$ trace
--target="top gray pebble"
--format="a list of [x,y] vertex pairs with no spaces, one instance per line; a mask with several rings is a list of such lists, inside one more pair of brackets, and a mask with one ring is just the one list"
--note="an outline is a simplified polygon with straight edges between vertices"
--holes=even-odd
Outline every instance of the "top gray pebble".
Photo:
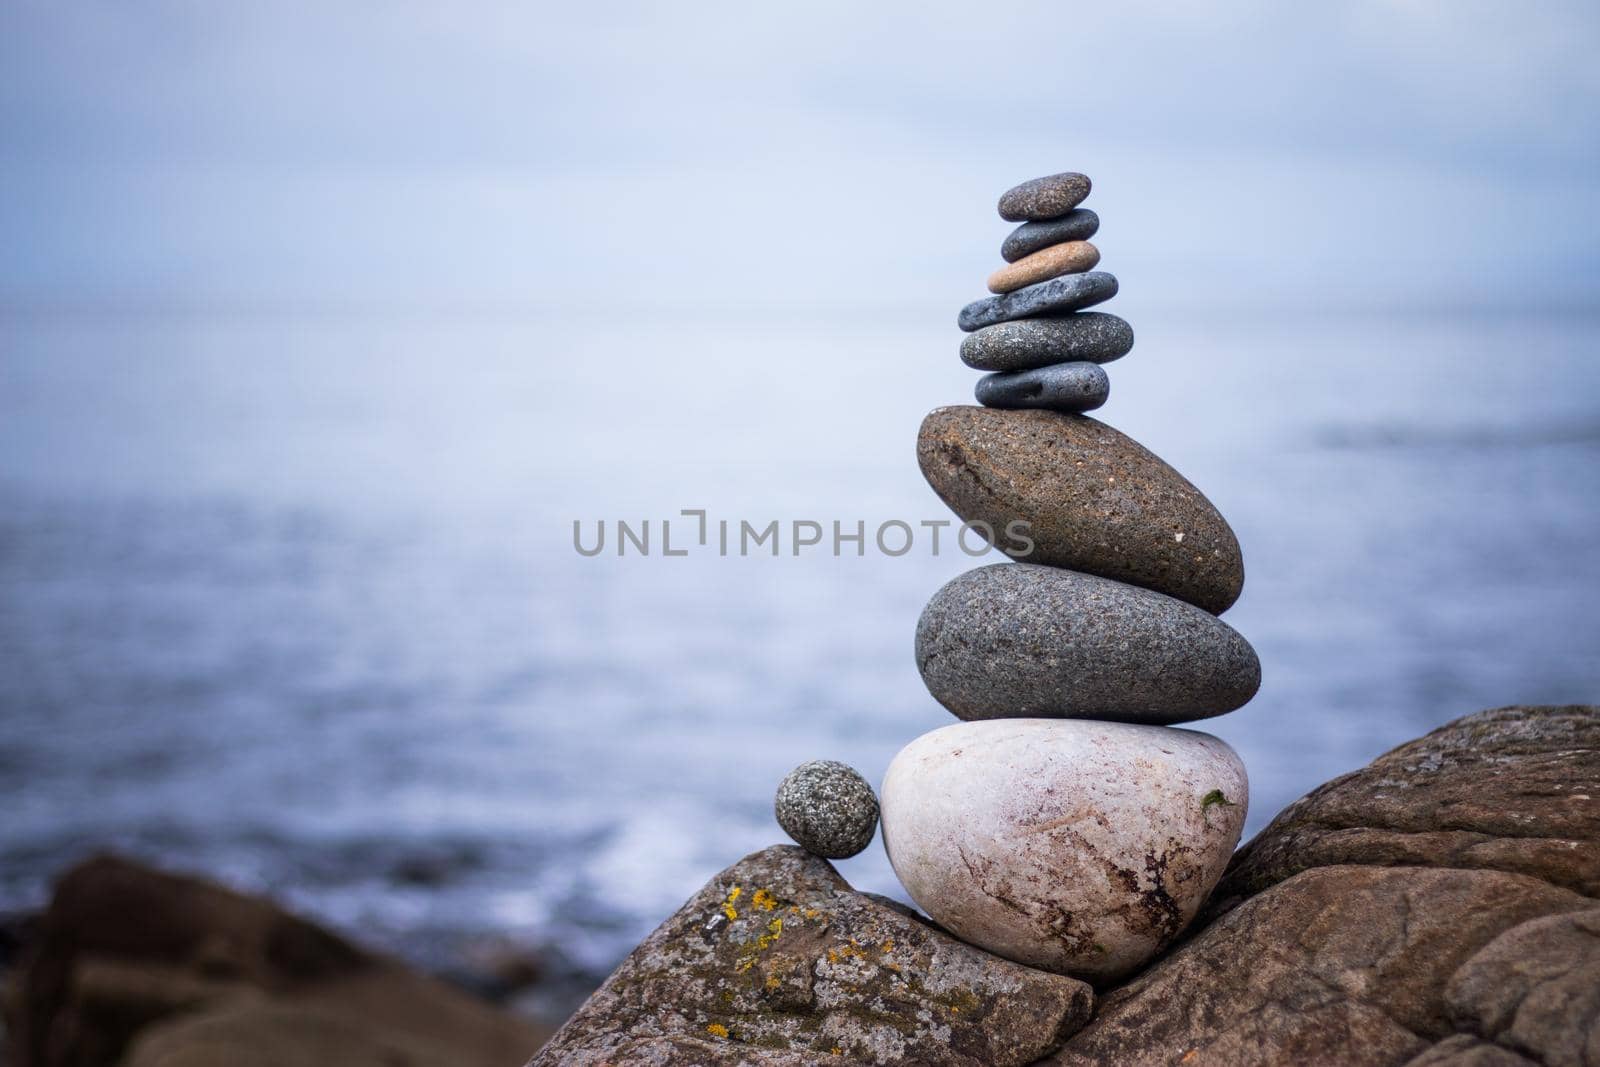
[[1016,222],[1049,220],[1067,214],[1088,196],[1091,188],[1090,180],[1082,173],[1066,172],[1021,183],[1003,194],[998,202],[998,212],[1003,219]]
[[793,840],[812,853],[830,859],[848,858],[864,850],[873,839],[879,816],[879,805],[872,788],[860,774],[846,764],[829,760],[815,760],[800,765],[785,778],[776,791],[774,810],[778,822]]

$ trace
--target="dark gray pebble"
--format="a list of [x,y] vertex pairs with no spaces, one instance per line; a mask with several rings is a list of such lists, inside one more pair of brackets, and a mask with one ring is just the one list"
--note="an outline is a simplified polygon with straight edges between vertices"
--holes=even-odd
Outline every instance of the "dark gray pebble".
[[778,823],[792,839],[812,853],[830,859],[845,858],[858,854],[869,845],[875,832],[879,816],[878,802],[872,788],[860,774],[845,764],[829,760],[816,760],[800,765],[785,778],[776,791],[774,810]]
[[1109,394],[1109,378],[1101,367],[1091,362],[1070,362],[1019,372],[990,374],[979,380],[975,388],[976,399],[982,404],[994,408],[1018,409],[1029,408],[1071,412],[1082,412],[1096,409],[1105,403]]
[[1001,217],[1009,221],[1037,221],[1053,219],[1067,214],[1088,196],[1091,188],[1091,181],[1082,173],[1066,172],[1024,182],[1010,189],[999,198],[998,210]]
[[970,332],[1001,322],[1043,315],[1071,312],[1103,302],[1116,294],[1118,286],[1115,276],[1105,272],[1093,271],[1085,273],[1059,276],[1009,293],[972,302],[962,309],[958,318],[959,329]]
[[960,718],[1051,717],[1103,719],[1161,725],[1225,714],[1247,702],[1260,686],[1260,662],[1248,642],[1230,626],[1201,609],[1166,595],[1103,578],[1036,564],[1002,563],[967,572],[944,586],[925,607],[916,630],[916,661],[931,695]]
[[1078,208],[1057,219],[1025,223],[1012,232],[1002,244],[1001,255],[1008,262],[1014,262],[1036,251],[1064,242],[1086,240],[1098,231],[1099,219],[1093,210]]
[[1050,318],[1035,318],[1010,321],[983,328],[964,337],[960,349],[961,360],[972,368],[987,371],[1018,371],[1064,362],[1084,360],[1097,363],[1107,363],[1119,358],[1131,350],[1134,340],[1133,331],[1126,321],[1112,314],[1096,312],[1081,312]]

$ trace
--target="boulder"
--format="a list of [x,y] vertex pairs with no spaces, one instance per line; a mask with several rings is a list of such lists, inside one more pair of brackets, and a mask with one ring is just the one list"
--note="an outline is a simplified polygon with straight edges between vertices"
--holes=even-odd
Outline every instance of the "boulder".
[[1326,783],[1288,807],[1238,853],[1213,896],[1207,912],[1214,915],[1300,871],[1335,864],[1395,865],[1487,869],[1525,874],[1591,896],[1600,896],[1600,711],[1591,706],[1499,708],[1466,716],[1389,752],[1365,768]]
[[[280,1067],[326,1062],[497,1067],[524,1059],[548,1034],[263,901],[197,879],[165,873],[126,859],[102,855],[65,873],[19,967],[7,1008],[14,1067],[108,1067],[123,1063],[145,1067],[225,1062]],[[249,1055],[205,1058],[220,1034],[248,1035]],[[311,1047],[340,1050],[332,1059],[307,1057]]]
[[1600,902],[1593,898],[1600,833],[1593,799],[1600,796],[1600,707],[1514,707],[1473,714],[1382,756],[1367,768],[1327,783],[1290,807],[1238,854],[1187,941],[1103,999],[1096,1019],[1041,1064],[1068,1065],[1175,1062],[1194,1067],[1292,1063],[1505,1067],[1600,1063]]
[[1027,1064],[1057,1046],[1089,1017],[1093,999],[1089,987],[1076,980],[1034,970],[990,955],[849,887],[827,861],[794,847],[776,846],[751,855],[719,874],[639,946],[531,1063],[543,1067],[619,1064],[710,1065],[916,1064],[985,1067]]

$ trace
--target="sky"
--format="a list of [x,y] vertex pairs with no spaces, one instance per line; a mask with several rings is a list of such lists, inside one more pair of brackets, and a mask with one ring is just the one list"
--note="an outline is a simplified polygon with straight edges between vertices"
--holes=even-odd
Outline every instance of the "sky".
[[1016,180],[1070,168],[1091,174],[1105,264],[1159,302],[1360,306],[1548,303],[1592,307],[1600,282],[1600,8],[1585,2],[1502,3],[1378,0],[1312,5],[1253,3],[751,5],[84,2],[9,0],[0,10],[0,294],[5,303],[331,303],[748,307],[957,303],[973,297],[973,262],[998,264],[995,197]]

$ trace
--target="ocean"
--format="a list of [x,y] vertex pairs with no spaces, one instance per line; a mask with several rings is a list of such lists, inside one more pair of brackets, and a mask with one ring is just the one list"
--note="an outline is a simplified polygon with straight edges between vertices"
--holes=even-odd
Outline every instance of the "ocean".
[[[108,847],[268,893],[361,939],[442,971],[460,970],[486,944],[522,945],[572,990],[594,981],[717,869],[783,837],[770,815],[772,790],[790,767],[810,758],[844,759],[875,782],[901,744],[950,720],[917,678],[911,640],[920,607],[945,580],[981,562],[945,545],[889,557],[870,543],[881,523],[949,519],[914,463],[917,422],[934,405],[970,402],[973,374],[957,361],[953,314],[941,307],[695,308],[9,308],[0,314],[0,904],[0,912],[38,908],[64,865]],[[1110,366],[1112,401],[1096,415],[1143,442],[1203,489],[1235,527],[1246,555],[1246,593],[1226,617],[1260,652],[1265,681],[1245,710],[1198,725],[1237,747],[1252,778],[1248,834],[1309,788],[1449,719],[1487,706],[1600,700],[1600,317],[1576,314],[1120,309],[1140,334],[1133,353]],[[717,522],[865,524],[867,544],[743,556],[715,551]],[[620,520],[655,530],[650,555],[579,554],[572,533]],[[878,843],[839,868],[859,888],[899,893]],[[684,556],[661,554],[661,521],[670,519]],[[686,510],[705,510],[711,535],[701,547]]]

